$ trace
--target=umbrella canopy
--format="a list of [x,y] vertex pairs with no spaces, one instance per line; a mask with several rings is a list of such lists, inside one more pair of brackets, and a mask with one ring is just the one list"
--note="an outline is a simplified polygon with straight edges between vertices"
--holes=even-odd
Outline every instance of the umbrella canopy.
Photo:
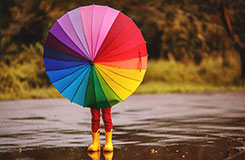
[[68,12],[58,19],[49,32],[44,47],[44,61],[47,73],[52,83],[60,93],[71,101],[85,107],[100,108],[110,107],[125,99],[135,91],[142,81],[146,70],[148,53],[147,55],[146,44],[141,32],[131,19],[119,11],[106,6],[95,5],[91,5],[78,8]]

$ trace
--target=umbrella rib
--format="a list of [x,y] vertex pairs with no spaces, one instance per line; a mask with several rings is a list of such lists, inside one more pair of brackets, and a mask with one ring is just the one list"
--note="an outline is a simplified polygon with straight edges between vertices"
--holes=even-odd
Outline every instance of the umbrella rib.
[[[96,77],[97,76],[97,80],[100,88],[105,99],[106,99],[106,102],[108,102],[109,105],[111,106],[102,88],[102,86],[101,86],[97,73],[96,73],[96,67],[94,67],[94,72]],[[97,103],[97,105],[99,104]],[[96,92],[95,92],[96,93]],[[96,94],[95,94],[96,95]]]
[[[55,59],[55,60],[60,61],[68,62],[65,60]],[[67,61],[70,62],[79,62],[79,61]],[[52,58],[48,58],[44,57],[44,58],[49,59],[54,59]],[[88,61],[84,61],[88,63],[90,62]],[[81,62],[83,61],[80,61],[80,63]]]
[[[110,51],[105,52],[102,54],[101,53],[101,57],[105,57],[103,56],[107,55],[114,50],[121,46],[123,44],[118,45],[116,48],[115,48],[108,50]],[[138,46],[142,45],[140,44],[138,45],[136,46]],[[107,48],[110,46],[109,44]],[[143,41],[144,43],[146,42],[144,41]],[[135,48],[134,46],[133,48]],[[105,49],[103,50],[105,51]],[[131,50],[130,48],[129,50]],[[136,33],[135,32],[135,34],[136,34]],[[111,41],[111,43],[112,43],[112,42]],[[129,42],[129,44],[130,44],[130,43]]]
[[88,52],[90,58],[88,59],[92,59],[91,54],[90,56],[89,44],[88,45],[87,34],[85,32],[84,26],[84,22],[81,15],[81,11],[80,9],[81,22],[84,33],[84,36],[88,49],[89,54]]
[[[99,30],[96,41],[95,46],[95,52],[97,48],[97,44],[100,36],[102,26],[104,19],[106,11],[108,8],[107,6],[104,12],[103,11],[103,16],[100,26]],[[95,58],[97,54],[98,53],[94,53],[92,59],[96,59]]]
[[45,42],[45,46],[46,45],[52,48],[62,52],[68,55],[74,56],[75,57],[80,56],[77,58],[85,59],[87,58],[77,52],[73,49],[66,45],[60,40],[56,37],[50,32],[48,33],[53,36],[53,38],[60,42],[62,44],[66,47],[71,50],[78,55],[76,56],[72,55],[61,50],[53,47],[48,44]]
[[[104,69],[108,70],[108,71],[120,76],[121,76],[128,79],[140,82],[142,81],[140,80],[128,77],[124,75],[122,75],[116,72],[110,70],[110,69],[103,67],[105,65],[100,64],[100,66]],[[133,69],[129,69],[127,70],[131,70]],[[135,69],[134,68],[134,70],[135,70]]]
[[[88,87],[91,82],[90,80],[90,75],[89,75],[89,81],[88,81],[88,84],[86,89],[86,95],[85,96],[87,97],[86,95],[87,95],[88,89],[89,87]],[[93,66],[91,67],[90,74],[92,74],[91,76],[93,76]],[[94,91],[95,102],[96,102],[96,95],[95,95],[95,91]],[[85,98],[85,105],[86,105],[86,98]],[[96,107],[95,105],[94,107]],[[93,88],[94,88],[94,85]],[[94,78],[93,78],[94,79]],[[93,82],[92,82],[93,83]],[[93,85],[93,84],[92,84]]]
[[91,72],[92,68],[93,67],[89,67],[91,68],[88,73],[89,73],[88,82],[85,93],[84,104],[84,108],[86,106],[86,102],[87,94],[89,86],[90,79],[90,75],[92,71]]
[[[96,94],[95,85],[95,81],[94,72],[96,75],[96,72],[94,68],[95,68],[94,66],[93,71],[93,77],[94,89],[93,87],[95,95],[95,101],[98,108],[97,98],[98,100],[98,95]],[[97,95],[97,96],[96,97],[96,95]]]
[[[115,68],[122,69],[137,69],[139,68],[128,67],[130,66],[126,64],[125,66],[118,66],[119,63],[124,64],[125,61],[134,60],[136,61],[137,59],[137,62],[133,62],[132,65],[133,63],[137,63],[137,67],[138,66],[139,60],[141,58],[145,58],[148,56],[142,56],[144,57],[138,57],[130,59],[122,60],[107,61],[103,62],[105,61],[98,61],[94,63],[97,64],[101,65],[108,66]],[[142,68],[142,70],[146,69],[147,68]]]
[[[108,84],[104,79],[102,75],[100,74],[97,68],[94,69],[98,71],[98,75],[99,73],[102,79],[103,78],[103,79],[105,83],[117,97],[118,98],[122,101],[123,101],[114,91]],[[102,91],[106,99],[108,100],[103,90],[102,88]],[[101,88],[103,87],[101,86],[100,84]],[[97,75],[97,72],[96,73]],[[98,80],[99,80],[99,79],[98,78]]]
[[[89,53],[88,52],[86,48],[82,42],[79,36],[78,35],[78,34],[75,29],[75,27],[74,27],[72,22],[71,19],[70,15],[68,13],[68,16],[71,22],[72,28],[73,28],[76,35],[82,46],[85,51],[87,56],[88,56]],[[80,19],[81,19],[81,15],[79,14]],[[80,14],[80,9],[79,12]],[[83,28],[81,29],[83,30]],[[83,32],[84,32],[85,31],[83,31]]]
[[[145,46],[145,42],[143,43],[138,45],[123,52],[117,52],[117,54],[111,55],[110,58],[117,57],[119,55],[126,53],[139,47],[140,49],[140,47],[144,47]],[[114,50],[118,48],[116,48],[110,51],[105,54],[102,55],[98,57],[99,61],[104,60],[107,58],[103,58],[107,55],[109,55],[107,54]]]
[[[88,56],[84,53],[83,52],[74,42],[68,35],[64,30],[63,28],[57,20],[57,22],[58,24],[63,31],[64,33],[73,44],[74,45],[75,45],[78,50],[82,52],[80,53],[83,53],[85,57],[86,58],[90,59],[88,58],[90,57],[86,57]],[[81,55],[82,54],[78,53],[79,54]],[[57,39],[58,39],[58,38],[57,37]],[[82,56],[83,56],[83,55],[82,55]]]
[[[53,57],[52,58],[47,56],[47,55],[44,54],[43,57],[45,58],[57,60],[62,61],[76,62],[81,62],[81,60],[67,60],[61,59],[57,59]],[[68,56],[69,56],[81,59],[87,62],[90,62],[86,59],[81,58],[73,56],[72,56],[61,51],[59,51]],[[54,48],[53,47],[53,49],[54,49]],[[55,48],[55,50],[56,50],[56,49]]]
[[[97,56],[100,56],[103,52],[105,50],[110,46],[111,46],[112,42],[113,42],[118,38],[121,33],[122,35],[122,33],[125,29],[125,27],[126,29],[129,24],[130,26],[130,20],[126,26],[125,24],[125,26],[117,35],[110,43],[110,44],[105,47],[101,52],[99,48],[99,53],[101,53]],[[106,39],[104,41],[101,46],[103,46],[103,43],[104,43]],[[131,19],[131,21],[132,21],[132,20]],[[114,22],[115,24],[115,21]],[[111,31],[111,28],[110,29]],[[108,31],[108,33],[109,33],[109,32]],[[108,34],[107,35],[108,37]],[[101,47],[100,46],[100,48],[101,48]]]
[[[106,97],[104,92],[99,82],[99,86],[101,90],[103,95],[107,101],[108,102],[108,101],[107,97]],[[98,83],[99,81],[96,71],[96,68],[94,66],[95,70],[94,68],[95,74],[97,77]],[[107,104],[111,105],[110,104],[110,103]],[[98,106],[98,103],[97,104]]]
[[91,38],[90,41],[91,39],[91,60],[93,60],[93,32],[92,28],[93,24],[93,17],[94,5],[92,5],[91,18],[91,27],[90,25],[91,32],[91,36],[90,34]]
[[52,69],[48,70],[46,68],[46,73],[47,71],[51,71],[62,70],[67,69],[79,66],[82,65],[80,66],[84,65],[88,65],[86,63],[84,64],[80,64],[69,67],[56,69]]
[[[77,34],[75,31],[77,37],[78,37],[80,43],[85,51],[85,53],[84,53],[88,59],[88,54],[90,53],[87,53],[87,51],[84,46]],[[74,27],[73,26],[73,28],[74,28]]]
[[[108,83],[103,77],[102,74],[101,76],[106,84],[116,96],[117,97],[122,101],[123,101],[120,97],[111,87]],[[99,74],[100,74],[100,73],[99,69],[97,69]],[[110,76],[109,78],[111,79]],[[107,76],[107,75],[106,74],[106,76]],[[112,79],[112,81],[113,81],[113,80]],[[131,92],[131,91],[130,90],[130,92]]]
[[[64,32],[74,45],[85,55],[85,57],[89,59],[88,55],[86,54],[86,50],[83,48],[85,52],[85,54],[80,48],[72,39],[67,33],[67,31],[66,33],[63,27],[60,23],[61,22],[57,21],[59,25]],[[69,21],[70,20],[71,24],[72,27],[74,32],[75,32],[74,28],[70,19],[68,14]],[[79,39],[79,38],[78,37],[78,39]],[[82,47],[83,47],[83,46],[82,45]]]
[[[78,69],[70,73],[65,76],[54,81],[52,83],[56,82],[63,79],[68,76],[69,76],[74,73],[81,69],[81,68]],[[81,65],[81,67],[82,67],[82,66]],[[49,72],[49,71],[48,70],[48,72]]]
[[[82,49],[80,47],[72,40],[72,36],[69,36],[67,33],[67,35],[70,39],[70,40],[74,42],[74,43],[80,50],[81,51],[83,52],[81,53],[84,53],[87,57],[88,59],[88,56],[86,50],[82,44],[79,38],[73,25],[69,15],[70,14],[66,13],[69,21],[74,32],[77,38],[78,42],[80,42],[81,45]],[[58,20],[58,22],[63,30],[65,31],[62,26],[60,22]],[[85,50],[83,51],[82,50],[83,49]]]
[[82,74],[85,69],[84,69],[75,79],[71,81],[72,82],[68,84],[60,93],[63,93],[75,80]]
[[[42,57],[55,60],[63,61],[68,62],[66,61],[71,62],[82,62],[78,60],[77,61],[73,60],[64,60],[53,58],[48,57],[44,56]],[[89,61],[84,60],[87,62]]]
[[95,82],[94,74],[93,74],[95,71],[94,72],[94,67],[93,65],[92,70],[93,82],[93,88],[95,99],[96,107],[98,107],[97,103],[97,99],[98,99],[96,96],[95,85],[94,80]]
[[121,87],[130,92],[134,92],[130,90],[131,89],[126,88],[117,82],[109,76],[107,75],[109,74],[107,74],[99,68],[97,69],[100,70],[102,72],[110,79]]
[[[74,99],[79,89],[85,78],[89,72],[88,71],[80,83],[78,88],[77,88],[75,93],[72,98],[71,102],[73,102]],[[87,67],[86,69],[88,69]]]

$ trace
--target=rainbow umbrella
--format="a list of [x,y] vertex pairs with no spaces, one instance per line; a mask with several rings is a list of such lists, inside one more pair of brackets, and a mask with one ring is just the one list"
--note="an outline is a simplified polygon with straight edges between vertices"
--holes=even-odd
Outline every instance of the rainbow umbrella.
[[110,107],[124,100],[135,91],[142,81],[146,70],[148,53],[147,55],[146,44],[141,32],[132,20],[119,11],[106,6],[95,5],[91,5],[78,8],[68,12],[58,19],[49,31],[44,48],[44,61],[47,73],[52,83],[60,93],[72,102],[86,107],[97,108],[101,108]]

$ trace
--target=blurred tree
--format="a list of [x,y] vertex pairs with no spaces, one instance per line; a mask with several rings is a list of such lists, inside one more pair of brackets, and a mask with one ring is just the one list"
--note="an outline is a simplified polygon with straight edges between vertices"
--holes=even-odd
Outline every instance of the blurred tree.
[[2,41],[1,45],[2,47],[3,53],[8,54],[19,54],[23,49],[22,44],[28,45],[30,44],[34,44],[37,42],[43,42],[45,39],[49,29],[53,24],[55,20],[65,13],[64,8],[69,8],[66,1],[60,0],[37,0],[33,1],[25,0],[4,0],[3,3],[2,29],[1,31],[2,37]]
[[[2,1],[0,1],[0,30],[2,30],[2,7],[3,9],[2,5]],[[2,37],[1,31],[0,34],[0,61],[2,57],[1,55],[2,55],[1,43]]]
[[16,1],[18,0],[9,1],[5,0],[2,5],[6,7],[3,8],[3,23],[2,27],[3,43],[3,52],[8,53],[15,53],[22,47],[19,45],[23,43],[26,44],[34,43],[41,40],[46,30],[43,26],[47,24],[49,20],[43,10],[41,10],[39,6],[40,6],[41,1]]
[[[242,0],[238,0],[236,4],[230,4],[233,3],[229,0],[221,0],[221,6],[222,18],[224,22],[225,27],[228,34],[233,41],[235,48],[238,52],[240,56],[241,62],[241,77],[244,78],[245,78],[245,21],[244,16],[245,18],[245,12],[244,10],[245,6],[245,2]],[[234,12],[230,15],[228,10],[230,5],[235,5],[234,10],[231,12]],[[229,18],[231,17],[232,14],[233,19]]]
[[[153,0],[125,0],[121,1],[105,0],[97,0],[95,4],[108,5],[121,11],[133,19],[136,24],[140,27],[145,38],[150,58],[164,58],[168,59],[170,55],[179,61],[187,62],[192,59],[196,64],[200,64],[203,58],[210,56],[218,56],[223,55],[224,59],[227,53],[233,52],[234,45],[230,45],[231,40],[229,39],[227,34],[220,16],[221,13],[219,9],[220,5],[220,0]],[[43,43],[49,30],[57,19],[70,10],[85,5],[93,4],[95,2],[91,0],[82,1],[80,0],[72,0],[68,1],[62,0],[37,0],[33,1],[25,0],[3,0],[3,9],[2,40],[1,45],[4,54],[19,54],[23,49],[22,45],[24,44],[28,46],[37,42]],[[235,6],[243,0],[232,1],[233,4],[229,10],[235,13],[236,11]],[[232,23],[234,29],[239,28],[240,24]]]

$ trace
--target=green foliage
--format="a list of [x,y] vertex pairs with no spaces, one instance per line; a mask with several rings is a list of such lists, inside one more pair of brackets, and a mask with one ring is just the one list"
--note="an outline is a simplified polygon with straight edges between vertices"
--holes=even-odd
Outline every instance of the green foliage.
[[231,84],[227,85],[221,85],[203,84],[197,84],[189,82],[187,83],[175,83],[177,82],[168,83],[160,81],[152,81],[141,84],[139,87],[138,87],[135,93],[138,94],[146,94],[167,93],[179,93],[198,92],[210,92],[230,91],[239,91],[244,92],[245,90],[245,86],[240,85],[240,86],[235,85]]
[[[122,11],[127,15],[131,17],[142,30],[144,36],[147,42],[148,50],[151,58],[164,58],[168,59],[169,55],[174,56],[175,60],[181,61],[187,58],[191,59],[197,64],[201,63],[202,59],[209,55],[218,56],[223,55],[225,51],[231,52],[234,47],[226,31],[221,17],[220,6],[220,1],[216,0],[154,0],[150,1],[144,0],[126,0],[122,1],[104,0],[98,0],[95,4],[108,5]],[[4,54],[18,54],[22,52],[22,44],[28,45],[34,43],[39,42],[43,43],[50,28],[58,18],[62,16],[66,12],[77,7],[95,3],[92,1],[84,1],[72,0],[68,1],[60,0],[37,0],[33,1],[25,0],[10,0],[12,1],[3,0],[3,12],[2,41],[1,46]],[[231,2],[229,10],[232,20],[235,31],[244,38],[244,14],[243,10],[245,3],[241,0]]]
[[29,46],[23,45],[23,51],[19,54],[14,56],[10,55],[5,55],[2,57],[2,61],[0,62],[1,74],[0,79],[1,83],[0,88],[2,94],[13,92],[20,93],[22,93],[18,91],[26,90],[30,90],[34,88],[46,87],[50,85],[50,83],[47,76],[45,72],[45,69],[42,57],[43,52],[43,48],[41,44],[40,43],[36,43],[35,45],[30,44]]

